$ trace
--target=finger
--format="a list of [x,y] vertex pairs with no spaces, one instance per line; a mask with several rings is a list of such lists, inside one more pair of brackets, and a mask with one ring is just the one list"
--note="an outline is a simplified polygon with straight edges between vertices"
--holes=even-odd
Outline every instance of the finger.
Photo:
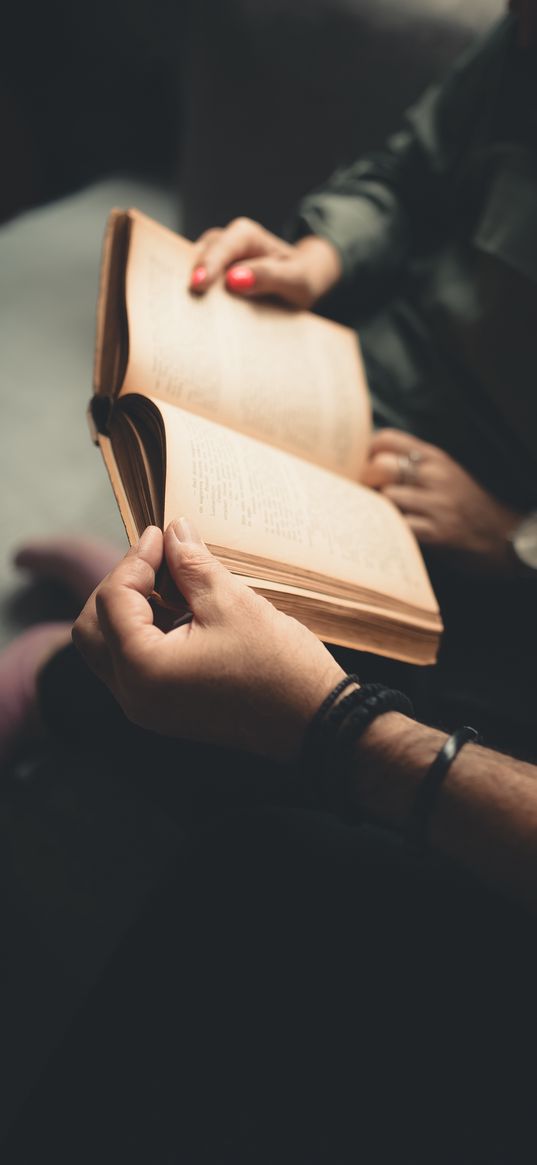
[[399,485],[398,484],[385,486],[381,491],[383,496],[387,498],[396,505],[398,509],[405,514],[411,513],[423,515],[431,512],[431,501],[427,492],[418,486],[404,485]]
[[441,452],[436,447],[405,431],[385,428],[377,431],[372,437],[368,453],[371,458],[380,452],[387,452],[407,455],[414,451],[422,453],[424,457],[432,454]]
[[163,553],[163,534],[157,527],[147,527],[137,546],[132,548],[123,560],[110,574],[96,592],[96,609],[99,625],[107,645],[113,655],[132,655],[162,640],[164,633],[154,625],[152,608],[148,600],[154,589],[156,572],[162,561]]
[[418,514],[405,514],[405,520],[419,543],[423,545],[433,545],[439,541],[433,522],[422,515]]
[[96,609],[96,590],[88,600],[73,626],[72,631],[72,639],[75,647],[87,665],[103,683],[108,684],[111,678],[113,670],[111,656],[100,627]]
[[222,234],[224,228],[218,227],[214,227],[206,230],[202,233],[194,243],[195,255],[198,260],[202,257],[209,245],[218,237]]
[[256,258],[284,245],[273,235],[258,224],[246,218],[240,218],[233,221],[228,227],[212,236],[202,248],[201,256],[197,258],[197,268],[202,267],[204,271],[203,281],[197,276],[195,289],[205,291],[224,272],[229,265],[244,259]]
[[254,260],[249,260],[248,264],[232,265],[226,274],[226,285],[229,290],[252,298],[273,295],[296,307],[310,306],[311,300],[311,292],[303,271],[303,265],[283,254]]
[[238,584],[231,574],[209,551],[192,523],[183,517],[168,525],[164,538],[166,561],[173,581],[186,600],[192,613],[197,621],[206,625],[218,619],[226,609],[236,601]]
[[366,465],[362,480],[365,485],[385,492],[390,486],[410,486],[425,490],[432,484],[432,479],[438,478],[438,473],[433,465],[421,461],[421,456],[414,448],[410,454],[404,453],[397,454],[388,452],[376,454]]
[[205,256],[223,232],[221,228],[213,228],[206,231],[200,236],[195,245],[194,258],[190,273],[190,290],[201,293],[206,290],[206,279],[207,273],[205,263]]
[[366,464],[362,480],[364,484],[372,488],[379,489],[391,484],[397,483],[400,476],[400,466],[399,455],[389,452],[384,453],[382,452],[374,455],[370,461]]

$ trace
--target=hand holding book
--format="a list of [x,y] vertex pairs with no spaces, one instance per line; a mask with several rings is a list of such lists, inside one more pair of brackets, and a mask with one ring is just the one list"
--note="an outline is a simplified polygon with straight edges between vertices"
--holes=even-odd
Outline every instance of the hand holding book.
[[276,296],[285,303],[296,308],[309,309],[339,281],[342,271],[340,258],[334,246],[327,241],[315,236],[309,236],[292,245],[279,238],[259,224],[247,218],[237,218],[224,229],[216,228],[206,231],[196,243],[190,279],[190,290],[202,295],[219,279],[224,276],[229,290],[249,297]]
[[[323,645],[303,625],[281,613],[238,580],[211,555],[190,522],[181,519],[170,524],[164,535],[156,527],[149,528],[90,598],[74,627],[73,640],[88,664],[111,691],[129,719],[140,726],[167,736],[193,739],[251,751],[284,761],[297,757],[307,725],[325,697],[345,674]],[[192,621],[165,633],[155,625],[149,600],[164,556],[172,579],[192,611]]]

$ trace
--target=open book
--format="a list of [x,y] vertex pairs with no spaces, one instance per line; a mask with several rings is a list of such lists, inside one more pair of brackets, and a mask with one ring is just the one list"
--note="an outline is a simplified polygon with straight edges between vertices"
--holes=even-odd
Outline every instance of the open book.
[[134,543],[149,522],[164,528],[171,519],[184,514],[193,519],[211,550],[232,570],[281,609],[302,621],[324,640],[417,663],[434,662],[442,627],[437,604],[416,542],[395,506],[360,483],[371,429],[369,398],[356,336],[350,330],[309,313],[233,297],[219,285],[198,299],[187,290],[194,246],[138,212],[112,211],[105,236],[98,315],[94,389],[90,410],[92,433],[102,452],[128,536]]

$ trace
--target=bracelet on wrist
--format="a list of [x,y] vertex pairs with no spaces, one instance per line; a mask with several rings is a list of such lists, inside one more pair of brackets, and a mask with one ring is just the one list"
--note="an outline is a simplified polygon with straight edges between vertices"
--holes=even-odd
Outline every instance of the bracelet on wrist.
[[364,685],[339,699],[347,687],[360,682],[357,676],[350,675],[340,682],[323,703],[309,725],[303,744],[301,764],[304,785],[318,808],[333,812],[345,820],[359,820],[359,807],[352,801],[351,792],[355,764],[353,754],[355,745],[365,731],[378,716],[390,712],[398,712],[410,717],[414,715],[411,701],[402,693],[379,684]]
[[468,726],[463,726],[456,730],[443,745],[417,789],[406,836],[407,843],[416,856],[423,857],[426,852],[428,844],[428,830],[430,821],[441,787],[447,776],[452,764],[465,744],[479,741],[478,731]]

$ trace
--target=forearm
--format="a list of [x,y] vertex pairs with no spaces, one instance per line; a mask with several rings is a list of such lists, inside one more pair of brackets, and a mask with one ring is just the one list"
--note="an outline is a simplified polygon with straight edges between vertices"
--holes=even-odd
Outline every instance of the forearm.
[[410,255],[435,245],[454,213],[453,197],[468,151],[480,145],[488,130],[498,75],[512,39],[509,22],[505,22],[460,58],[440,87],[431,87],[407,113],[401,131],[393,135],[383,148],[338,171],[320,188],[303,198],[292,226],[294,240],[310,232],[328,240],[340,253],[344,283],[351,285],[356,308],[368,308],[392,290]]
[[347,170],[336,174],[325,187],[305,197],[300,205],[291,228],[291,235],[296,241],[313,235],[330,243],[339,256],[342,285],[352,290],[353,305],[359,312],[362,308],[369,308],[392,286],[398,274],[403,268],[410,251],[410,223],[395,189],[387,187],[379,177],[375,165],[369,166],[368,159]]
[[308,281],[308,291],[312,303],[316,302],[334,287],[342,278],[342,264],[340,254],[337,248],[327,240],[313,234],[302,238],[296,245],[296,249],[307,259]]
[[[473,745],[466,745],[452,764],[440,789],[429,824],[428,838],[431,849],[537,912],[537,768]],[[405,830],[410,819],[416,791],[437,754],[447,739],[444,733],[422,726],[394,713],[377,718],[356,747],[353,795],[361,809],[374,820],[388,827]]]

